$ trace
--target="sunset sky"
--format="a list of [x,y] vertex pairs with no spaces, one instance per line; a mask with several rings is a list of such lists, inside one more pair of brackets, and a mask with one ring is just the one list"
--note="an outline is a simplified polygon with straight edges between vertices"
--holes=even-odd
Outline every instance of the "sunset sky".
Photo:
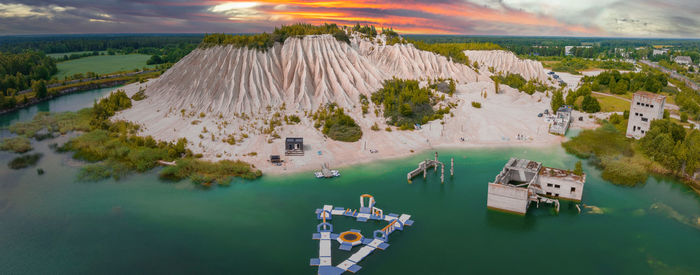
[[348,1],[337,0],[317,1],[251,1],[137,0],[34,0],[12,1],[0,0],[0,35],[19,34],[97,33],[196,33],[211,32],[243,33],[269,31],[278,25],[298,22],[319,23],[327,22],[348,25],[359,23],[393,28],[402,33],[496,35],[579,36],[670,37],[700,38],[700,2],[696,0],[639,0],[635,1],[597,0],[574,1],[566,0],[473,0],[455,1],[435,0],[399,1],[395,0],[375,1],[370,0]]

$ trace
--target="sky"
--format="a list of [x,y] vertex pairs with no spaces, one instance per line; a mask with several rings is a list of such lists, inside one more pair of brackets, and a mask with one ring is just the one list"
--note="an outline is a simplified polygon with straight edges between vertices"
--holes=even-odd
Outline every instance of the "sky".
[[557,36],[649,37],[670,38],[700,38],[700,0],[481,0],[448,1],[444,0],[358,0],[278,1],[272,0],[248,1],[142,0],[0,0],[0,35],[32,34],[105,33],[252,33],[273,30],[275,26],[300,22],[316,24],[325,23],[335,23],[343,25],[370,24],[380,27],[391,27],[403,34],[453,34],[476,35]]

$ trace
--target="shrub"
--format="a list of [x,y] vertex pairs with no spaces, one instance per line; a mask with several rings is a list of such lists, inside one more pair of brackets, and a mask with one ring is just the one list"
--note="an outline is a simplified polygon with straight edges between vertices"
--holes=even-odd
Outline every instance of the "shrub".
[[140,89],[138,92],[133,95],[132,95],[131,99],[135,101],[140,101],[146,99],[147,97],[144,89]]
[[[371,97],[372,102],[383,107],[384,118],[388,118],[388,124],[396,126],[402,129],[413,129],[413,124],[424,124],[432,120],[441,119],[446,112],[437,112],[432,107],[440,99],[434,95],[429,88],[420,88],[419,84],[417,80],[405,80],[394,78],[384,82],[383,88],[372,94]],[[447,109],[448,114],[450,109]]]
[[29,154],[20,156],[15,158],[11,161],[8,163],[8,167],[12,169],[22,169],[31,166],[35,165],[43,155],[44,154],[38,153],[34,153],[36,154]]
[[199,184],[215,182],[221,185],[228,185],[233,177],[239,177],[251,180],[263,176],[259,170],[253,168],[250,164],[240,161],[223,160],[216,162],[203,161],[189,158],[185,158],[176,161],[176,165],[166,167],[159,173],[160,177],[164,179],[178,181],[189,177],[194,184]]
[[589,95],[585,95],[583,99],[581,106],[583,110],[584,111],[588,113],[594,113],[599,112],[601,108],[599,103],[597,99]]
[[481,103],[472,101],[471,103],[472,107],[477,108],[481,108]]
[[0,143],[0,151],[11,151],[17,153],[24,153],[33,150],[30,140],[28,138],[21,136],[11,138],[3,139]]
[[380,130],[379,126],[376,122],[371,126],[371,130],[375,131],[379,131]]

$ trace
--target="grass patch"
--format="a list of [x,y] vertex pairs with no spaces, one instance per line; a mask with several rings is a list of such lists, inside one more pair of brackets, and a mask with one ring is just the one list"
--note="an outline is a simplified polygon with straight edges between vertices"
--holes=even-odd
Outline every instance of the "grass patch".
[[611,96],[607,96],[596,94],[592,94],[593,97],[597,99],[600,104],[601,112],[622,112],[630,109],[630,102],[626,101],[622,99]]
[[20,136],[4,139],[0,143],[0,151],[11,151],[15,153],[24,153],[32,150],[33,149],[30,141],[27,137]]
[[191,158],[185,158],[176,161],[176,165],[166,167],[159,173],[160,177],[164,179],[177,181],[185,179],[189,179],[195,184],[208,187],[213,183],[221,185],[229,185],[233,177],[239,177],[251,180],[259,177],[263,174],[258,170],[254,168],[249,164],[241,161],[224,160],[216,162],[203,161]]
[[52,113],[40,112],[35,115],[31,121],[14,123],[8,129],[13,133],[28,137],[37,137],[41,135],[42,130],[46,130],[50,133],[56,133],[65,134],[72,131],[88,131],[91,129],[90,125],[90,121],[92,117],[92,107],[75,112]]
[[84,74],[88,72],[93,72],[99,74],[105,74],[123,71],[129,71],[145,67],[152,68],[156,66],[150,65],[146,65],[146,61],[151,57],[149,55],[141,54],[130,54],[126,55],[110,55],[92,56],[61,62],[57,64],[58,72],[56,76],[58,79],[62,79],[68,76],[72,76],[76,74]]
[[606,122],[600,127],[593,130],[584,130],[577,136],[562,144],[566,151],[581,158],[588,159],[595,165],[599,167],[603,170],[602,177],[606,180],[610,181],[616,184],[628,185],[632,185],[645,182],[648,176],[647,169],[650,163],[643,156],[635,154],[632,146],[632,142],[625,137],[623,132],[618,128],[623,128],[626,123],[621,123],[616,125]]
[[36,153],[34,154],[29,154],[17,157],[8,163],[8,167],[12,169],[22,169],[30,166],[34,166],[39,160],[39,159],[44,155],[40,153]]

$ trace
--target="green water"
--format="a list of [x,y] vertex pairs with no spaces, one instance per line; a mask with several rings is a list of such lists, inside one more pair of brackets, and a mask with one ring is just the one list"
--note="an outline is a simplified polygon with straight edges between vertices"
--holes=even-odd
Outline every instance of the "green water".
[[[318,255],[318,242],[311,239],[317,224],[313,211],[325,204],[358,208],[360,194],[371,193],[385,213],[411,213],[416,224],[390,236],[390,247],[385,251],[377,251],[362,261],[360,274],[496,274],[562,272],[580,274],[603,273],[609,274],[700,273],[700,263],[697,259],[700,243],[700,230],[686,222],[700,216],[700,199],[686,187],[670,180],[652,178],[644,185],[632,188],[615,186],[601,179],[599,171],[584,164],[588,177],[584,192],[584,203],[601,207],[605,214],[578,214],[572,205],[564,202],[560,215],[554,215],[549,207],[536,209],[524,217],[486,210],[486,183],[493,179],[510,156],[535,159],[556,167],[573,167],[576,159],[557,147],[546,149],[524,149],[441,150],[441,159],[455,158],[455,177],[441,186],[438,174],[431,174],[426,182],[419,178],[409,185],[405,180],[405,173],[432,153],[426,152],[409,158],[341,168],[342,177],[329,180],[316,180],[308,172],[289,176],[267,176],[255,181],[236,180],[230,187],[201,190],[186,182],[170,183],[159,181],[155,172],[131,176],[119,182],[109,180],[96,183],[75,182],[78,167],[68,166],[69,155],[52,153],[48,148],[49,143],[66,141],[64,136],[58,140],[38,142],[33,145],[46,156],[37,164],[47,172],[39,177],[34,168],[17,171],[7,169],[4,164],[13,156],[8,153],[0,153],[0,254],[1,273],[64,274],[109,273],[196,274],[311,274],[317,270],[307,264]],[[382,225],[372,222],[361,225],[348,218],[334,218],[335,233],[357,227],[366,236]],[[659,202],[676,212],[675,219],[666,211],[654,211],[649,207]],[[73,98],[89,106],[99,91]],[[346,258],[350,253],[340,253],[334,242],[334,265]],[[16,118],[0,117],[6,123],[29,115]]]

